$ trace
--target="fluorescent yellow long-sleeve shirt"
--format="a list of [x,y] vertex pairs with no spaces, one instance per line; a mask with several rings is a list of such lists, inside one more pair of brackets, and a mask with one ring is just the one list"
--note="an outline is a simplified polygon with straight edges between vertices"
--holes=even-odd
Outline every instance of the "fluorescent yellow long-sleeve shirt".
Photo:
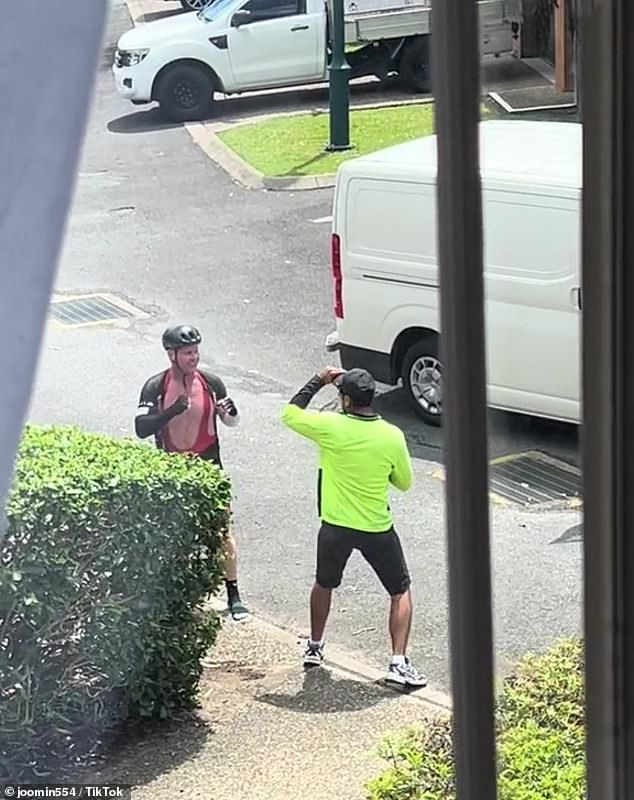
[[411,461],[404,435],[397,427],[377,416],[362,416],[343,413],[310,411],[290,402],[283,408],[282,421],[292,430],[316,443],[320,454],[320,516],[322,521],[368,533],[387,531],[393,526],[388,494],[390,485],[405,492],[412,486],[413,476]]

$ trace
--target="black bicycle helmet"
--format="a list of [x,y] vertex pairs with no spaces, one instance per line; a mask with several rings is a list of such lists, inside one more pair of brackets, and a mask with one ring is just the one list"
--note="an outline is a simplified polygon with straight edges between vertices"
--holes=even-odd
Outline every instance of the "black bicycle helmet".
[[195,327],[188,325],[179,325],[167,329],[162,336],[162,343],[165,350],[175,350],[183,347],[187,347],[201,344],[202,339],[201,335]]

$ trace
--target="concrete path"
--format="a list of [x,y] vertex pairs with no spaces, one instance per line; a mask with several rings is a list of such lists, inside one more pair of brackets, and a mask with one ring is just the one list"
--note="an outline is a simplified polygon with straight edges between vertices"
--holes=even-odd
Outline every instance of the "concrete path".
[[367,797],[366,782],[387,767],[376,751],[383,735],[423,721],[430,716],[445,712],[439,704],[447,699],[425,689],[406,695],[380,685],[372,679],[330,664],[304,673],[301,662],[303,640],[255,619],[242,624],[226,622],[206,666],[200,690],[201,712],[179,723],[161,726],[123,743],[96,778],[105,782],[132,783],[134,800],[172,800],[181,796],[193,800],[295,800],[304,796],[316,800],[362,800]]

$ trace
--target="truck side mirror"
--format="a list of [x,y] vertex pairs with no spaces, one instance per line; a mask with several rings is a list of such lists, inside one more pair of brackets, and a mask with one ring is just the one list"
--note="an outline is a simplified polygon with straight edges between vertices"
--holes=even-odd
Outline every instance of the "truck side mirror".
[[235,12],[232,17],[231,22],[231,27],[238,28],[243,25],[248,24],[253,21],[253,19],[250,11],[242,9]]

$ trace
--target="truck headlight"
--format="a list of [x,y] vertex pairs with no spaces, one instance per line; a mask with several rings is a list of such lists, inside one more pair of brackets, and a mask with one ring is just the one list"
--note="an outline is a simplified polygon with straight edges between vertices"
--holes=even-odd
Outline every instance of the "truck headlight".
[[117,67],[130,67],[135,66],[142,62],[149,52],[149,49],[140,49],[136,50],[117,50],[115,57],[115,63]]

